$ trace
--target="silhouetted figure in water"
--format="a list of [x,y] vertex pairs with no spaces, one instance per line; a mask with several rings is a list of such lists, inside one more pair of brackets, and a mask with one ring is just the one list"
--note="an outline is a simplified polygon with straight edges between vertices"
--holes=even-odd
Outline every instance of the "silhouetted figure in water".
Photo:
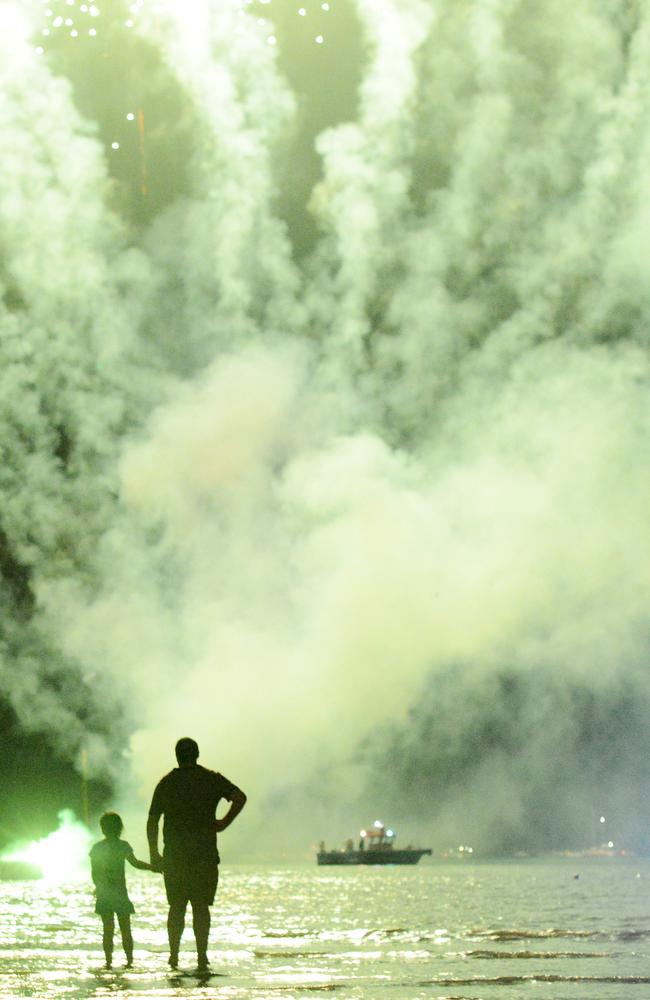
[[130,920],[134,907],[128,896],[125,877],[125,860],[138,869],[153,870],[153,866],[136,858],[130,844],[119,838],[123,828],[121,817],[116,812],[106,812],[99,821],[104,838],[93,846],[90,852],[91,874],[95,887],[96,901],[95,912],[101,916],[103,925],[103,947],[107,969],[111,968],[112,964],[115,915],[118,920],[127,966],[131,967],[133,960],[133,942]]
[[[155,789],[149,813],[147,832],[152,866],[163,871],[169,910],[167,924],[170,950],[169,963],[172,968],[177,968],[180,942],[184,928],[187,903],[191,904],[199,970],[208,968],[207,949],[210,924],[210,909],[217,890],[219,857],[216,834],[229,826],[245,805],[246,795],[221,774],[207,769],[196,763],[200,752],[194,739],[184,738],[178,741],[175,750],[179,766],[163,777]],[[230,802],[230,808],[221,819],[216,819],[216,809],[222,797]],[[158,829],[160,815],[164,816],[163,831],[164,848],[162,858],[158,849]]]

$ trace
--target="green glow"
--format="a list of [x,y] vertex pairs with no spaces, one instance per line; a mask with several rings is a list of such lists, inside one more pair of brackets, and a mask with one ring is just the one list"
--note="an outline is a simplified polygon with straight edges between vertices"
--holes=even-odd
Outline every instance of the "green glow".
[[59,884],[86,878],[88,874],[87,855],[93,837],[85,825],[78,821],[72,811],[64,810],[59,813],[60,827],[45,838],[33,841],[25,846],[11,849],[3,855],[2,860],[27,862],[40,868],[46,881]]

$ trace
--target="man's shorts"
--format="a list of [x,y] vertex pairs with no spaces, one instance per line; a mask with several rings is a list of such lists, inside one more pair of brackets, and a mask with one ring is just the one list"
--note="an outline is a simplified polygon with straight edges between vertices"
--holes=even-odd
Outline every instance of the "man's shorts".
[[189,902],[194,903],[212,905],[215,897],[218,883],[218,859],[169,859],[165,858],[163,864],[164,880],[167,898],[169,905],[185,905]]

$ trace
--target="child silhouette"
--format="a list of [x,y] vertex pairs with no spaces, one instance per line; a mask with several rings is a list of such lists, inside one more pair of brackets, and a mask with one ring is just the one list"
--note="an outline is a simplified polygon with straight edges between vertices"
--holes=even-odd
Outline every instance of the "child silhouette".
[[103,935],[102,941],[107,969],[112,967],[114,924],[115,914],[118,920],[127,967],[131,967],[133,962],[133,942],[130,919],[131,914],[135,912],[133,905],[128,896],[125,877],[125,860],[138,869],[153,870],[152,865],[136,858],[130,844],[119,838],[124,825],[121,818],[116,812],[105,812],[100,819],[100,827],[105,839],[94,844],[90,851],[91,873],[95,888],[96,901],[95,912],[102,917]]

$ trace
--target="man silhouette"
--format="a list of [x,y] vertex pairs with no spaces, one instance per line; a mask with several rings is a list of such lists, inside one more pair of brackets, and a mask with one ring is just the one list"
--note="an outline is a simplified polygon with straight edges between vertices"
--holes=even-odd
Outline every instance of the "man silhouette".
[[[175,749],[178,766],[163,777],[154,790],[147,823],[147,835],[152,866],[163,871],[169,909],[167,924],[170,951],[169,965],[177,969],[180,942],[184,928],[187,903],[192,905],[193,924],[199,969],[208,969],[207,949],[210,924],[210,909],[217,889],[219,857],[216,834],[229,826],[245,805],[247,796],[220,773],[209,770],[198,764],[199,748],[193,739],[186,737],[177,742]],[[230,802],[231,806],[221,819],[216,819],[216,809],[222,797]],[[164,848],[162,857],[157,846],[160,815],[164,816],[163,831]]]

